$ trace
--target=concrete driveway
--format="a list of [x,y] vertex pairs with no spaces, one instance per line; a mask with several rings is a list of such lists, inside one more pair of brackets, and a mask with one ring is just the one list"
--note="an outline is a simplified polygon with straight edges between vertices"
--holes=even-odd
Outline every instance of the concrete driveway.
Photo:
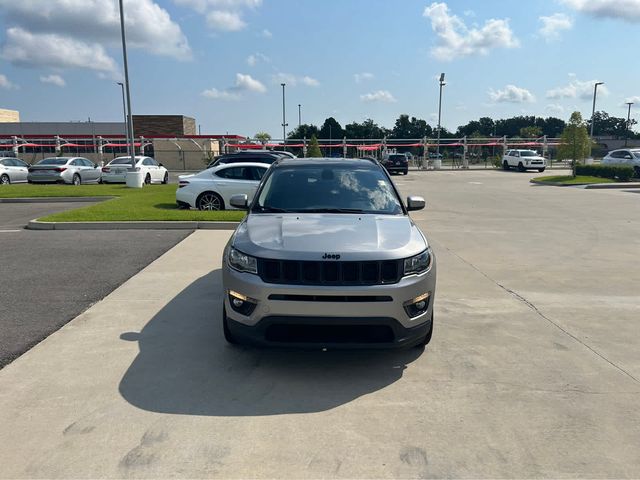
[[439,260],[435,336],[428,349],[399,352],[288,352],[229,347],[223,342],[221,328],[220,251],[230,232],[197,231],[94,306],[0,372],[0,477],[424,478],[429,477],[482,478],[639,478],[640,412],[640,366],[637,255],[640,250],[640,196],[625,192],[530,186],[530,174],[491,172],[422,172],[395,178],[405,194],[424,194],[429,207],[413,216],[429,236]]

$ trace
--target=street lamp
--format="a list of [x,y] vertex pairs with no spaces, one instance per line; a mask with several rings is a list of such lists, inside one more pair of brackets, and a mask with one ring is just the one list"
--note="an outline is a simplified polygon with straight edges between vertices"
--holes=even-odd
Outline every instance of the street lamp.
[[283,137],[283,148],[286,152],[286,127],[289,125],[286,123],[285,110],[285,88],[286,84],[285,83],[281,83],[282,89],[282,113],[283,121],[282,119]]
[[627,147],[629,134],[630,132],[630,114],[631,106],[635,103],[633,102],[625,102],[628,107],[627,127],[625,137],[625,147]]
[[604,82],[596,82],[594,86],[593,105],[591,121],[590,134],[591,139],[593,142],[594,122],[595,108],[596,104],[597,90],[598,86],[604,84]]
[[123,0],[119,0],[119,7],[123,55],[124,79],[124,90],[126,91],[127,111],[127,127],[128,143],[130,146],[129,152],[131,159],[131,172],[135,172],[135,156],[134,137],[132,117],[131,99],[127,56],[126,41],[123,6]]
[[436,160],[440,160],[440,156],[439,152],[440,148],[441,124],[441,114],[442,92],[443,88],[446,84],[444,80],[445,78],[445,73],[441,73],[439,81],[439,97],[438,116],[437,137],[437,141]]
[[124,120],[125,134],[127,145],[127,152],[129,156],[131,156],[130,139],[129,140],[128,129],[127,114],[125,97],[124,82],[116,82],[121,88]]

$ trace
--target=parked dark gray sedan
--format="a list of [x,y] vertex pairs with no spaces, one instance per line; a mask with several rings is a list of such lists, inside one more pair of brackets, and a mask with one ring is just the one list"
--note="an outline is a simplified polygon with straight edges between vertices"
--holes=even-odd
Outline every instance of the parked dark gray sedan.
[[28,183],[64,183],[78,185],[85,183],[100,183],[101,179],[101,169],[95,164],[86,158],[80,157],[51,157],[42,160],[29,168]]

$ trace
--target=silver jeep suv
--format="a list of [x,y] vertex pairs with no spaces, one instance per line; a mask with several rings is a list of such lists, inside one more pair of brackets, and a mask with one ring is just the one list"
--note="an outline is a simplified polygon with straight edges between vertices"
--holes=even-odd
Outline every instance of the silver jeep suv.
[[275,162],[265,175],[250,205],[245,194],[230,198],[231,205],[248,210],[248,214],[232,236],[223,252],[223,284],[224,292],[223,323],[225,339],[231,343],[324,348],[381,348],[425,345],[431,340],[436,281],[435,258],[426,238],[406,212],[425,208],[422,197],[408,197],[406,208],[386,171],[375,161],[359,159],[322,159],[282,159]]

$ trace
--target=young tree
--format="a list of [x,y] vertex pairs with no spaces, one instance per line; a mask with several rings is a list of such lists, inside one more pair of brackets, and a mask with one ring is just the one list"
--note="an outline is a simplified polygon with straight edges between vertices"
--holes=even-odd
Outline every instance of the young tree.
[[307,157],[322,157],[322,155],[316,135],[312,135],[311,138],[310,143],[307,149]]
[[254,135],[255,139],[259,141],[264,145],[270,141],[272,137],[269,133],[265,132],[259,132]]
[[572,113],[570,119],[561,136],[561,143],[558,149],[559,158],[564,159],[571,159],[572,163],[572,173],[575,178],[575,174],[577,161],[582,160],[589,155],[591,148],[591,140],[587,131],[586,123],[584,122],[580,113],[576,111]]

